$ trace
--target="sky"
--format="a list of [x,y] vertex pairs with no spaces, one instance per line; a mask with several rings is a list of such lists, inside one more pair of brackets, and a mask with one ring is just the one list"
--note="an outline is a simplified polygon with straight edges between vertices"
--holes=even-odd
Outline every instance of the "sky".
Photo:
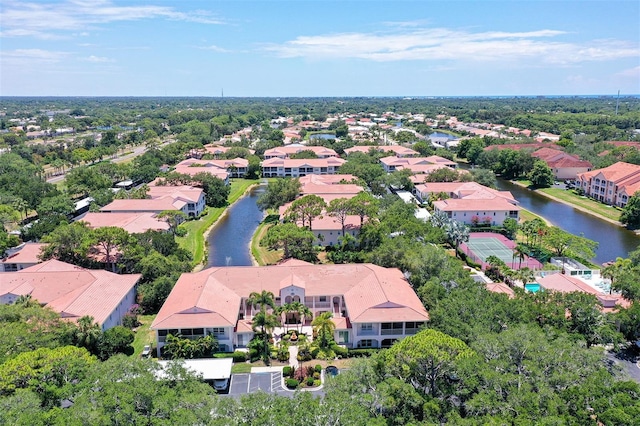
[[99,0],[0,0],[0,96],[223,96],[273,97],[324,96],[487,96],[582,95],[640,94],[640,2],[636,0],[436,1],[333,1],[155,0],[135,1]]

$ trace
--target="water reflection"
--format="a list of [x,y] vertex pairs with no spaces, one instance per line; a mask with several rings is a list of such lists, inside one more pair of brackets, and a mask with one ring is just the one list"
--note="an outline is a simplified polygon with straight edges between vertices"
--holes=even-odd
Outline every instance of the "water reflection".
[[258,186],[251,189],[248,195],[237,201],[218,222],[209,235],[208,240],[208,267],[215,266],[248,266],[252,265],[249,245],[253,234],[265,215],[256,205],[257,199],[264,191],[265,186]]
[[520,206],[546,219],[554,225],[576,235],[582,234],[587,238],[599,242],[594,261],[598,263],[602,263],[613,260],[617,257],[627,257],[629,252],[639,247],[640,243],[640,237],[633,233],[621,227],[599,219],[567,205],[549,199],[534,192],[502,179],[498,179],[498,189],[511,191],[515,198],[520,202]]

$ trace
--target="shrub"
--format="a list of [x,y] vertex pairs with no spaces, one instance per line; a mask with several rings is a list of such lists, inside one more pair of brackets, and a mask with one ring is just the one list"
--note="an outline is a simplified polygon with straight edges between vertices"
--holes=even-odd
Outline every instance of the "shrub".
[[335,353],[336,356],[340,358],[344,358],[348,356],[348,352],[349,352],[347,348],[335,344],[331,346],[331,350]]
[[317,379],[319,380],[314,380],[313,385],[315,387],[317,387],[321,385],[321,380]]
[[306,385],[309,386],[313,386],[314,382],[314,378],[312,377],[308,377],[306,380]]
[[251,362],[257,361],[260,357],[260,354],[259,354],[257,349],[250,349],[249,352],[249,358]]
[[316,364],[314,367],[315,372],[321,372],[322,370],[322,366],[320,364]]
[[291,377],[293,374],[293,367],[289,366],[285,366],[282,373],[284,377]]
[[247,353],[245,352],[240,351],[236,351],[232,353],[233,362],[235,363],[244,362],[247,360]]
[[313,379],[320,379],[321,375],[321,373],[317,371],[313,373]]
[[288,378],[285,383],[288,389],[296,389],[299,385],[299,384],[298,380],[292,378]]
[[378,352],[378,349],[349,349],[348,352],[348,357],[369,357]]
[[277,357],[278,361],[285,362],[289,360],[290,356],[288,349],[289,348],[284,345],[278,349],[277,353]]

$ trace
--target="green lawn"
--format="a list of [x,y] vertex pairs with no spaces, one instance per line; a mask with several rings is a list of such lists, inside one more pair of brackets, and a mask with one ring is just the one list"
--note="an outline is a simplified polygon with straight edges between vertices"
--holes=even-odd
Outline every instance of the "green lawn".
[[521,220],[524,221],[530,221],[534,219],[540,219],[545,220],[544,218],[529,211],[524,209],[522,209],[519,215]]
[[558,199],[572,205],[582,208],[605,218],[616,221],[619,221],[621,210],[615,207],[603,204],[583,196],[577,195],[574,191],[555,188],[545,188],[539,189],[537,191]]
[[270,214],[269,216],[262,221],[256,230],[252,238],[251,245],[251,251],[254,258],[260,266],[271,265],[276,263],[282,259],[282,251],[274,251],[260,246],[260,242],[269,228],[273,223],[278,221],[277,215]]
[[253,366],[252,364],[248,363],[236,363],[232,365],[231,373],[233,374],[250,373]]
[[[205,215],[199,219],[186,222],[180,226],[188,231],[186,237],[177,237],[176,240],[180,246],[192,253],[194,266],[198,265],[203,261],[205,248],[204,234],[214,223],[221,215],[227,207],[222,208],[207,208]],[[251,185],[257,184],[258,180],[237,179],[233,179],[231,183],[231,190],[228,199],[230,205],[239,199]]]
[[135,333],[135,339],[133,343],[134,351],[134,356],[139,357],[145,345],[149,345],[154,346],[155,338],[155,333],[149,328],[154,319],[156,315],[142,315],[138,317],[142,324],[138,327]]

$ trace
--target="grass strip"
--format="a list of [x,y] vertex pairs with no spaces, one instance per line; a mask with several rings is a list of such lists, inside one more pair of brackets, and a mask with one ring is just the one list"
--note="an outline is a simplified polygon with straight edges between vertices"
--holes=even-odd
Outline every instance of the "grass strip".
[[619,221],[621,212],[617,207],[607,205],[577,194],[575,192],[558,188],[544,188],[536,190],[539,192],[571,205],[581,208],[595,215],[604,217],[604,218],[615,221]]
[[150,330],[150,326],[154,319],[155,319],[156,315],[141,315],[138,317],[141,325],[136,329],[134,343],[133,341],[134,352],[133,356],[139,357],[142,352],[145,345],[150,345],[153,347],[155,344],[155,334],[153,330]]
[[269,228],[274,224],[278,222],[278,216],[274,214],[270,214],[260,223],[253,236],[251,242],[251,251],[252,255],[260,267],[277,263],[282,257],[282,251],[274,251],[260,246],[260,242],[264,237]]

